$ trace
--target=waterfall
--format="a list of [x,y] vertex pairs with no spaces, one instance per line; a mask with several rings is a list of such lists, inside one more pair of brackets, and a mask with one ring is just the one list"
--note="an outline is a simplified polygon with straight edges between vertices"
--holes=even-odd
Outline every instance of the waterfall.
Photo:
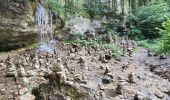
[[37,1],[36,13],[35,13],[37,25],[39,36],[38,34],[39,38],[39,45],[37,51],[40,52],[38,51],[42,52],[46,52],[53,53],[55,49],[54,48],[55,43],[56,43],[54,39],[53,38],[53,31],[52,16],[52,12],[47,10],[42,6],[40,2]]

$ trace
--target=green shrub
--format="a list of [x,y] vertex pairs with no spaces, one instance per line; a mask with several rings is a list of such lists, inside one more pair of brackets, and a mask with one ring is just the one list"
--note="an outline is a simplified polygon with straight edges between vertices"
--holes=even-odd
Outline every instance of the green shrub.
[[160,29],[159,28],[159,32],[163,34],[162,38],[161,39],[161,45],[160,43],[161,47],[160,52],[165,53],[170,53],[170,20],[168,17],[166,21],[162,23],[162,27],[164,28]]
[[141,38],[146,38],[153,39],[161,37],[161,35],[158,31],[158,30],[155,29],[155,27],[159,27],[160,29],[161,25],[161,24],[164,20],[164,15],[169,15],[169,7],[167,3],[162,0],[156,0],[154,1],[149,3],[143,6],[140,6],[135,13],[132,14],[132,13],[128,15],[127,25],[128,25],[131,30],[132,35],[130,36],[133,37],[137,35],[139,38],[143,37]]
[[117,46],[113,44],[109,43],[110,44],[103,44],[103,47],[107,49],[111,49],[112,51],[112,55],[115,59],[120,60],[121,58],[121,56],[123,53],[122,49]]

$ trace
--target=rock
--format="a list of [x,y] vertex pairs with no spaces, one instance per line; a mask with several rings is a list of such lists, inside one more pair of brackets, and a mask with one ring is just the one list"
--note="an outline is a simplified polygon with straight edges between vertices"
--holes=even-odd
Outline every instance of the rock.
[[128,76],[128,82],[131,83],[136,83],[134,81],[134,77],[133,73],[130,73]]
[[86,84],[87,84],[87,80],[82,80],[81,83]]
[[128,65],[127,64],[123,64],[122,67],[122,69],[127,69],[128,67]]
[[24,77],[22,79],[25,84],[28,85],[29,83],[29,82],[28,78]]
[[164,55],[166,54],[161,54],[160,57],[160,59],[166,59],[168,58]]
[[133,49],[134,48],[127,48],[128,56],[131,57],[132,57]]
[[56,72],[64,71],[65,70],[63,65],[61,63],[60,65],[56,65],[53,67],[53,71]]
[[77,82],[81,82],[82,80],[82,76],[80,74],[76,74],[74,77],[74,81]]
[[34,67],[35,69],[39,69],[41,67],[37,64],[35,64]]
[[13,72],[7,72],[7,75],[5,76],[10,77],[17,77],[18,76],[16,71],[11,71]]
[[112,82],[113,82],[112,78],[108,77],[109,76],[104,76],[104,78],[102,78],[102,83],[107,84],[108,84]]
[[103,69],[102,70],[106,68],[102,65],[100,65],[99,69]]
[[65,100],[67,99],[63,96],[65,95],[60,94],[57,94],[49,96],[48,100]]
[[33,76],[37,76],[39,74],[33,70],[31,70],[27,72],[27,73],[29,77]]
[[57,72],[57,75],[59,79],[60,83],[65,83],[66,79],[67,81],[67,77],[65,73],[66,72]]
[[44,72],[40,72],[39,75],[40,76],[42,77],[46,74]]
[[108,67],[108,65],[105,70],[104,75],[105,75],[111,72],[111,71]]
[[9,71],[8,71],[6,76],[9,77],[17,77],[18,75],[17,70],[16,72],[16,68],[13,64],[9,69]]
[[81,56],[79,59],[79,63],[85,63],[85,61],[84,57]]
[[29,92],[27,88],[22,88],[24,89],[20,89],[19,93],[20,91],[20,95],[21,95],[25,94]]
[[164,95],[164,94],[158,91],[157,91],[154,93],[158,98],[163,99]]
[[80,63],[80,66],[85,66],[85,61],[84,57],[81,56],[79,59],[78,63]]
[[93,32],[85,32],[87,39],[91,38],[95,38],[95,35],[97,35]]
[[18,75],[21,77],[25,77],[26,75],[25,69],[21,66],[20,65],[20,69]]
[[48,73],[49,71],[47,68],[43,67],[41,67],[41,71],[44,73]]
[[110,73],[105,74],[112,79],[113,79],[113,75],[114,74]]
[[112,56],[110,55],[103,55],[105,56],[101,55],[99,57],[99,61],[102,61],[104,63],[108,63],[112,58]]
[[138,47],[137,43],[133,40],[134,41],[131,41],[132,48],[137,48]]
[[5,68],[6,68],[6,67],[5,63],[1,62],[3,63],[0,63],[0,67]]
[[25,94],[21,96],[20,95],[20,100],[35,100],[35,96],[31,95],[33,94],[27,93]]
[[148,57],[152,56],[151,50],[148,49],[147,51],[147,55]]
[[4,88],[0,90],[0,92],[3,92],[7,90]]
[[102,98],[106,98],[106,96],[105,92],[101,91],[100,90],[99,94]]
[[118,94],[122,94],[122,90],[123,88],[122,84],[118,83],[116,90],[117,95]]

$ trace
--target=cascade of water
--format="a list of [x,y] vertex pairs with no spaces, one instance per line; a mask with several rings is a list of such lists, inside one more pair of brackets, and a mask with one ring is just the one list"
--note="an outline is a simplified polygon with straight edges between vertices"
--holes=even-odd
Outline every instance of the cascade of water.
[[54,50],[55,40],[53,38],[53,30],[52,17],[52,13],[44,8],[41,4],[41,3],[37,1],[36,13],[35,13],[37,25],[39,32],[39,46],[37,51],[39,51],[53,53],[55,49]]

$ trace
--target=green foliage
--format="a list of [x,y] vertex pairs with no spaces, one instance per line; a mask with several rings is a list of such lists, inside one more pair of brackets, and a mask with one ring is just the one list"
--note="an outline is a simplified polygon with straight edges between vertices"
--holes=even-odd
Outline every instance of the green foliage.
[[[97,38],[94,40],[90,39],[92,40],[87,40],[81,37],[81,38],[76,35],[77,37],[73,39],[69,40],[71,39],[65,40],[66,45],[67,44],[77,44],[83,46],[97,47],[102,48],[110,49],[112,51],[112,55],[115,59],[120,60],[122,53],[122,49],[115,45],[110,43],[105,43],[104,40],[103,42],[101,38]],[[81,33],[77,33],[75,34],[79,34]]]
[[161,25],[161,24],[164,20],[164,15],[169,15],[169,7],[166,2],[163,2],[163,0],[156,0],[155,2],[155,0],[143,6],[140,6],[137,11],[133,14],[132,13],[128,15],[128,19],[127,23],[130,29],[131,29],[131,33],[132,33],[131,37],[134,37],[136,34],[140,39],[141,35],[143,38],[155,39],[153,38],[158,38],[162,35],[158,32],[159,31],[155,29],[155,27],[159,27],[160,29]]
[[80,38],[81,38],[85,35],[84,34],[80,32],[77,32],[69,34],[71,35],[73,39]]
[[161,40],[160,39],[155,39],[157,40],[152,41],[154,40],[143,40],[137,41],[138,45],[149,49],[156,53],[160,53],[160,47],[161,49],[160,44],[162,43],[158,42]]
[[110,43],[109,44],[107,43],[108,44],[103,44],[103,47],[107,49],[111,49],[112,51],[112,55],[115,59],[120,60],[121,58],[121,56],[123,53],[122,49],[115,45]]
[[59,14],[60,17],[64,18],[65,16],[65,10],[64,5],[63,5],[57,0],[44,0],[46,4],[50,9]]
[[162,46],[161,51],[163,53],[170,53],[170,20],[168,17],[166,21],[162,23],[162,27],[164,28],[160,29],[159,28],[160,33],[164,34],[163,35],[161,39],[161,48]]
[[83,6],[85,10],[89,15],[89,16],[92,20],[95,16],[101,16],[101,17],[105,15],[109,15],[113,13],[113,10],[112,10],[107,2],[104,3],[93,0],[91,0],[87,3],[84,3]]

